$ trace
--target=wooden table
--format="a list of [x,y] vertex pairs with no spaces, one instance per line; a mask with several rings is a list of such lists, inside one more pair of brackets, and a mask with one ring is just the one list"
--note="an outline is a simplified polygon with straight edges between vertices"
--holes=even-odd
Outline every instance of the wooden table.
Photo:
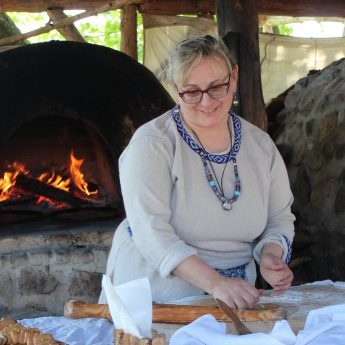
[[[312,310],[328,306],[345,303],[345,288],[333,286],[312,285],[292,286],[283,294],[274,296],[271,291],[265,291],[264,295],[260,300],[259,304],[270,304],[270,308],[277,308],[283,312],[293,331],[297,334],[299,330],[303,329],[307,315]],[[259,332],[270,333],[276,321],[256,321],[254,322],[244,322],[247,327],[254,332]],[[171,324],[154,324],[153,328],[160,332],[165,333],[169,342],[173,333],[183,325]],[[214,299],[209,296],[201,297],[187,304],[209,306],[214,305]],[[236,334],[236,332],[230,322],[228,326],[229,331]]]

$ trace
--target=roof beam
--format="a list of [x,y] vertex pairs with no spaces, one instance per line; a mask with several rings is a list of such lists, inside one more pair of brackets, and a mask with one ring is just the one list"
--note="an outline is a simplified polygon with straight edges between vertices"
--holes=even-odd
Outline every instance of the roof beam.
[[258,0],[258,8],[259,14],[274,15],[280,16],[305,17],[345,17],[345,6],[343,0],[291,0],[287,1],[271,0]]
[[[74,25],[75,24],[71,24],[64,27],[62,27],[58,28],[58,30],[63,37],[67,40],[75,41],[80,42],[85,42],[84,38],[83,37],[78,30]],[[54,23],[58,22],[69,17],[64,14],[63,10],[59,9],[52,9],[47,11],[47,13],[52,21]]]
[[[312,16],[319,17],[341,17],[345,18],[345,8],[343,0],[330,0],[326,1],[314,0],[291,0],[287,1],[271,0],[258,0],[258,10],[259,14],[272,15],[289,16],[296,17],[301,16],[308,17]],[[46,11],[51,8],[60,8],[64,10],[78,9],[83,10],[92,9],[108,2],[105,0],[0,0],[0,12],[41,12]],[[164,14],[169,15],[186,14],[215,13],[215,0],[142,0],[138,8],[140,12],[150,14]]]

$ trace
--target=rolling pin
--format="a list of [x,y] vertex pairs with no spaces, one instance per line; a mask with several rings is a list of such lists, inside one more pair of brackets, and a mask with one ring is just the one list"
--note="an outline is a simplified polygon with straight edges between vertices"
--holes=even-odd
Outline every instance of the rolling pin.
[[[187,324],[206,314],[211,314],[219,321],[228,322],[228,318],[224,314],[218,307],[206,306],[178,305],[170,304],[153,304],[153,323]],[[106,318],[111,320],[109,309],[107,304],[91,304],[78,300],[70,300],[65,303],[64,308],[64,317],[75,319],[82,318]],[[262,321],[281,320],[285,318],[284,313],[276,308],[269,309],[264,305],[260,305],[257,309],[245,310],[233,309],[241,321]]]

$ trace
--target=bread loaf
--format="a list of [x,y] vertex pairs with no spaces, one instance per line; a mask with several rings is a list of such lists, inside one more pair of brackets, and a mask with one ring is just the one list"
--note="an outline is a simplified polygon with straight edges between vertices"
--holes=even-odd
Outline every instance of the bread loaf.
[[12,320],[6,319],[0,319],[0,345],[63,345],[64,343],[57,341],[55,341],[52,335],[42,333],[39,329],[35,328],[28,328]]

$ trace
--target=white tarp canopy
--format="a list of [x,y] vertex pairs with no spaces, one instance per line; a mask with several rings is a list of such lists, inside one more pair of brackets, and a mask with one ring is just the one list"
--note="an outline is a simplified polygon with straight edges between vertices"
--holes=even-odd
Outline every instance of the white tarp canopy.
[[[298,38],[294,37],[259,33],[259,40],[261,67],[261,73],[263,93],[265,103],[277,96],[301,78],[307,75],[310,70],[320,70],[334,61],[345,57],[345,37],[335,38]],[[214,34],[217,32],[216,23],[211,19],[202,18],[180,17],[148,16],[144,15],[144,65],[150,69],[159,78],[159,74],[170,51],[175,45],[179,41],[188,36],[193,34],[204,33]]]

